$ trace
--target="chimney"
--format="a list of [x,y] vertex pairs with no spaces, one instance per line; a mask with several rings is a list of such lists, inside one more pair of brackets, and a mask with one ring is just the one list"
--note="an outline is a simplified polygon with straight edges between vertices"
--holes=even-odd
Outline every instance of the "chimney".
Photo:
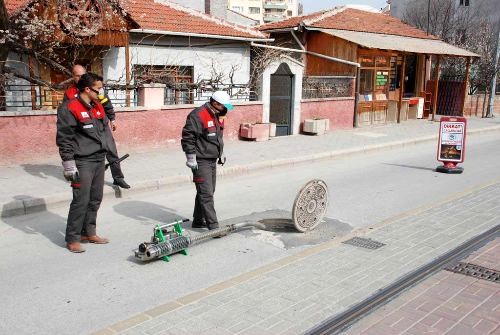
[[211,0],[205,0],[205,13],[210,15],[211,13]]

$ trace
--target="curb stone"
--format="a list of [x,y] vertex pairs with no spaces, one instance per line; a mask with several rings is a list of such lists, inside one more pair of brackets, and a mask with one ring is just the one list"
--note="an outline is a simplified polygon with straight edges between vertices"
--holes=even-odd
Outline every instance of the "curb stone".
[[[231,177],[248,174],[257,171],[261,171],[278,167],[293,166],[308,162],[325,160],[337,158],[342,158],[363,153],[370,153],[385,150],[390,150],[432,141],[437,141],[439,135],[435,135],[425,136],[406,140],[390,142],[346,149],[341,149],[312,154],[296,157],[278,159],[252,163],[245,165],[237,165],[218,170],[217,175],[221,177]],[[0,216],[3,218],[24,215],[43,211],[69,203],[72,199],[71,192],[66,192],[39,198],[17,199],[11,202],[0,204]],[[160,190],[178,185],[192,180],[191,174],[183,174],[158,179],[138,181],[131,190],[124,190],[112,185],[106,184],[104,190],[104,198],[112,196],[120,198],[128,194],[134,194],[143,192]],[[469,130],[466,134],[479,134],[496,131],[500,131],[500,126],[494,126],[485,128]]]

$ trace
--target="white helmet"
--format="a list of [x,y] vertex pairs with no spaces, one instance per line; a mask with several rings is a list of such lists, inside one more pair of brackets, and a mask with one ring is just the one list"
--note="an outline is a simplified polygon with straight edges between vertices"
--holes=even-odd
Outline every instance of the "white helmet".
[[214,94],[210,97],[214,100],[223,105],[228,109],[226,110],[231,110],[235,107],[231,104],[230,97],[225,91],[217,91],[213,93]]

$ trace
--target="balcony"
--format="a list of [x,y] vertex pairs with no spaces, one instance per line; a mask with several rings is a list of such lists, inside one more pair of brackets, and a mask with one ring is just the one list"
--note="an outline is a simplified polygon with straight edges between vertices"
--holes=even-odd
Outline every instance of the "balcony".
[[266,14],[268,15],[264,15],[263,19],[265,23],[274,22],[282,20],[284,20],[286,17],[282,15],[272,15]]
[[287,3],[284,1],[266,1],[263,5],[264,9],[273,9],[286,10],[288,7]]

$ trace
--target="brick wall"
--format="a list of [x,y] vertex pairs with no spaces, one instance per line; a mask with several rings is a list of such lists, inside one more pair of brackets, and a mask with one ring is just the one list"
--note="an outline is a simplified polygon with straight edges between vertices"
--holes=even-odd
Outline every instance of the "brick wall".
[[330,98],[332,99],[303,100],[301,104],[301,125],[304,119],[327,118],[330,120],[330,129],[346,129],[353,128],[354,106],[354,98]]
[[[56,130],[56,112],[37,112],[19,112],[5,113],[0,116],[0,164],[18,164],[55,158],[58,154],[58,150],[55,144]],[[120,153],[130,150],[145,148],[163,148],[167,146],[174,146],[180,148],[180,141],[181,131],[188,113],[192,110],[194,106],[185,106],[176,108],[143,110],[145,109],[117,110],[117,130],[114,135]],[[238,139],[239,123],[262,121],[263,108],[261,103],[235,104],[235,110],[228,114],[224,136],[228,140]]]
[[[464,116],[476,116],[480,117],[484,114],[486,114],[488,104],[489,100],[489,96],[486,96],[486,100],[484,94],[477,94],[473,95],[467,95],[464,106]],[[496,94],[494,102],[494,114],[499,116],[500,112],[500,95]]]

